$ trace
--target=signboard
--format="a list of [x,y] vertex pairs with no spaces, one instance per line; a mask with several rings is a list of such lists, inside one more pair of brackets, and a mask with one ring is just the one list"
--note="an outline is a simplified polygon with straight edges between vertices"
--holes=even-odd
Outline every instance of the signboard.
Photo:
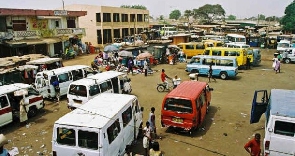
[[67,11],[65,10],[54,10],[54,15],[57,16],[66,16],[67,15]]
[[25,89],[22,89],[14,92],[14,96],[21,96],[29,94],[27,93],[29,92]]

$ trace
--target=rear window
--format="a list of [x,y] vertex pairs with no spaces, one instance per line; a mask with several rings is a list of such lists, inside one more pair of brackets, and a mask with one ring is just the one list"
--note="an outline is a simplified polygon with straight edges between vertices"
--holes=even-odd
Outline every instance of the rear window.
[[275,122],[274,133],[277,134],[287,136],[295,137],[294,136],[295,132],[295,123],[281,121],[277,121]]
[[58,129],[57,127],[57,143],[65,145],[74,146],[75,146],[75,138],[76,138],[75,134],[75,130],[73,129],[63,128],[59,127]]
[[87,91],[86,86],[80,85],[76,85],[72,84],[71,86],[70,84],[69,93],[69,94],[78,96],[87,97]]
[[193,113],[192,104],[190,100],[184,99],[179,99],[169,98],[167,99],[166,100],[164,106],[164,110],[173,111],[179,113]]
[[78,133],[78,143],[79,147],[90,149],[92,149],[97,150],[98,148],[98,133],[86,131],[79,130]]

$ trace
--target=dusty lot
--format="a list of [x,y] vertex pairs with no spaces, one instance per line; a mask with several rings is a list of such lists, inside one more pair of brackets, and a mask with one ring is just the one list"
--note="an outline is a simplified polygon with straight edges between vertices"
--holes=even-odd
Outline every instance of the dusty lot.
[[[142,74],[128,76],[132,79],[133,94],[138,97],[141,105],[145,108],[144,115],[145,122],[147,120],[149,111],[153,105],[156,109],[156,123],[158,133],[163,139],[159,140],[160,148],[165,154],[165,156],[181,155],[192,156],[204,156],[225,155],[230,156],[247,155],[242,146],[252,137],[254,133],[259,132],[264,136],[264,118],[257,124],[249,125],[249,116],[254,90],[261,89],[265,89],[269,90],[273,88],[290,89],[295,89],[294,76],[295,64],[282,64],[282,68],[281,73],[277,74],[271,69],[273,50],[262,50],[262,62],[259,67],[255,67],[250,70],[240,70],[237,78],[232,80],[225,80],[217,79],[217,82],[210,83],[210,86],[214,88],[212,95],[212,101],[210,109],[205,121],[200,129],[194,133],[192,137],[184,133],[179,133],[160,127],[160,110],[162,100],[166,93],[159,93],[156,89],[156,85],[160,80],[160,71],[146,77]],[[54,121],[69,111],[66,104],[66,98],[59,105],[46,100],[46,105],[44,111],[39,113],[37,117],[30,119],[28,126],[15,123],[1,128],[0,132],[5,134],[10,141],[6,148],[10,149],[13,147],[17,147],[21,155],[38,155],[41,153],[44,155],[51,155],[51,142],[52,128]],[[184,71],[185,67],[185,63],[174,65],[157,65],[153,69],[158,70],[165,69],[167,75],[172,76],[176,74],[183,80],[189,80],[187,73]],[[96,55],[79,56],[74,60],[64,61],[65,65],[81,64],[90,65],[90,62]],[[143,153],[140,141],[133,150],[138,153]],[[199,81],[207,81],[207,77],[200,77]]]

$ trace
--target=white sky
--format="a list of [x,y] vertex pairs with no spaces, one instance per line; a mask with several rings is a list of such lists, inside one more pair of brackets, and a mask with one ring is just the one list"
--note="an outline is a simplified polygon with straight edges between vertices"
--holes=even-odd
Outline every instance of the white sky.
[[[183,14],[184,10],[196,9],[206,4],[220,4],[224,9],[227,15],[233,14],[238,18],[246,18],[254,16],[258,16],[258,14],[262,14],[266,16],[276,16],[280,17],[284,15],[284,11],[287,6],[292,3],[293,0],[64,0],[65,5],[76,4],[100,5],[107,6],[116,6],[118,7],[122,5],[142,5],[146,6],[149,11],[151,16],[157,17],[161,15],[167,17],[171,11],[176,9],[180,10]],[[0,0],[0,8],[12,8],[35,9],[44,9],[53,10],[57,8],[62,8],[62,0],[14,0],[10,1],[4,0]]]

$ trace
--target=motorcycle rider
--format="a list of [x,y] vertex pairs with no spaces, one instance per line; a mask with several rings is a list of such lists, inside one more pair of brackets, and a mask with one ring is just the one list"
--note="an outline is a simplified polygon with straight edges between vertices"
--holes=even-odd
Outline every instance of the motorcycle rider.
[[169,88],[168,82],[166,78],[171,79],[170,77],[165,74],[165,70],[163,69],[162,68],[161,79],[163,83],[166,87],[167,91]]

